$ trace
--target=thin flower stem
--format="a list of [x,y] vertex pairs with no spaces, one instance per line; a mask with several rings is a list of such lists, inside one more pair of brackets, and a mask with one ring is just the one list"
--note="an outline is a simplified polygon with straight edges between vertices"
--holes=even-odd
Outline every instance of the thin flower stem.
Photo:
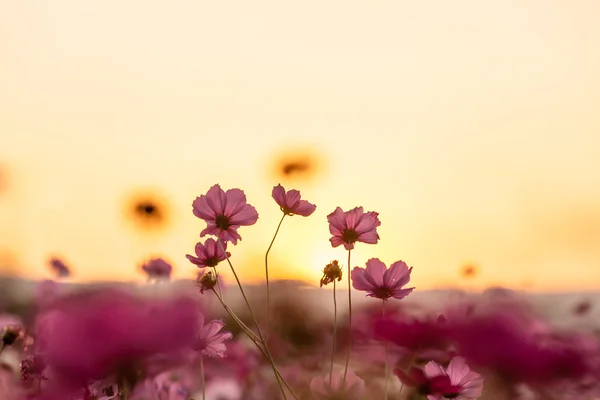
[[[407,371],[410,375],[410,370],[412,367],[415,361],[418,354],[419,348],[417,348],[414,353],[412,358],[408,366]],[[404,382],[402,382],[401,385],[399,392],[399,397],[402,393],[402,391],[404,386]]]
[[206,400],[205,380],[204,371],[203,357],[204,356],[200,355],[200,373],[201,377],[202,393],[202,400]]
[[215,278],[217,283],[217,287],[219,292],[219,294],[223,299],[223,296],[220,283],[218,271],[217,273],[217,270],[215,265],[213,268],[215,274]]
[[337,311],[336,288],[336,281],[334,278],[333,283],[333,293],[334,315],[333,337],[332,344],[332,352],[330,370],[329,383],[330,388],[332,384],[332,379],[334,360],[335,353],[336,349],[337,329]]
[[349,336],[348,334],[349,341],[346,361],[342,383],[342,387],[344,387],[346,380],[348,369],[351,352],[352,338],[352,306],[351,291],[351,287],[350,268],[351,250],[348,250],[347,278],[348,286],[348,306],[349,306],[348,310],[349,332]]
[[2,353],[5,348],[6,347],[4,342],[1,342],[0,345],[0,354]]
[[294,392],[277,369],[271,357],[267,353],[263,347],[264,346],[261,342],[261,339],[256,336],[253,331],[248,328],[233,312],[223,301],[213,289],[214,293],[230,316],[236,321],[243,331],[248,337],[257,347],[265,357],[270,363],[276,374],[276,378],[281,380],[285,386],[296,400],[298,399]]
[[276,238],[283,221],[286,215],[284,212],[283,215],[278,225],[274,235],[267,250],[265,254],[265,270],[266,282],[267,304],[267,315],[266,319],[267,319],[265,336],[267,341],[269,336],[270,330],[270,289],[269,284],[268,261],[268,256],[271,249]]
[[[385,341],[385,352],[384,377],[385,381],[384,392],[384,400],[387,400],[388,396],[388,343],[389,342]],[[382,300],[382,317],[385,318],[386,314],[386,309],[385,307],[386,303],[386,299]]]
[[[235,278],[241,293],[256,326],[257,332],[260,339],[264,346],[266,352],[272,364],[273,369],[279,386],[281,390],[285,400],[287,400],[287,396],[285,390],[282,385],[278,377],[277,369],[275,365],[274,361],[263,335],[259,324],[246,295],[240,280],[225,250],[222,242],[219,236],[217,241],[220,245],[222,249],[226,256],[226,259]],[[291,392],[295,399],[298,399],[293,392]]]

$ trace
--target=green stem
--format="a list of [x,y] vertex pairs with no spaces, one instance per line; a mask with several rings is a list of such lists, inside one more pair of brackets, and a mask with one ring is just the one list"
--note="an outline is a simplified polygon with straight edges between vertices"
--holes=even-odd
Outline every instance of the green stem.
[[218,271],[217,273],[216,265],[215,267],[214,265],[213,270],[215,274],[215,278],[217,283],[217,287],[219,292],[219,294],[222,298],[223,296],[220,283]]
[[337,311],[336,288],[336,281],[334,278],[333,283],[333,293],[334,315],[333,337],[332,346],[332,350],[329,381],[330,388],[332,384],[332,380],[334,361],[334,357],[336,348],[337,330]]
[[347,278],[348,286],[348,302],[349,310],[348,308],[349,334],[349,341],[346,361],[342,383],[342,387],[344,387],[346,380],[348,369],[351,352],[352,338],[352,306],[351,291],[350,262],[351,250],[348,250]]
[[277,369],[272,359],[263,347],[264,345],[254,332],[247,327],[233,312],[223,301],[213,289],[214,293],[230,316],[236,321],[243,331],[248,337],[257,347],[269,362],[273,369],[276,374],[276,378],[281,380],[285,386],[290,392],[294,398],[294,399],[298,400],[295,394],[289,385]]
[[268,260],[268,256],[271,249],[276,238],[283,221],[286,215],[284,212],[283,215],[278,225],[274,235],[266,252],[265,257],[265,270],[266,282],[267,304],[267,318],[266,331],[265,335],[267,340],[268,340],[270,329],[270,288],[269,283]]
[[[270,359],[278,384],[283,395],[285,400],[287,400],[287,395],[280,381],[277,373],[277,369],[269,349],[265,340],[255,315],[249,302],[242,285],[236,272],[228,256],[224,249],[220,236],[217,240],[226,255],[226,259],[234,276],[247,307],[256,326],[259,337],[265,348],[266,353]],[[293,392],[291,392],[294,398],[297,399],[297,398]]]

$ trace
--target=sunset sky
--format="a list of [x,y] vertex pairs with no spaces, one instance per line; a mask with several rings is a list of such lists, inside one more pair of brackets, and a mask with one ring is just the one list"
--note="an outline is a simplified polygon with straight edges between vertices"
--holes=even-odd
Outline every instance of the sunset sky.
[[[144,280],[137,267],[147,256],[163,255],[174,264],[176,278],[193,277],[196,269],[186,259],[205,224],[191,213],[191,202],[215,183],[243,189],[260,214],[257,225],[239,229],[243,239],[232,251],[232,260],[247,281],[263,279],[263,257],[281,214],[270,193],[276,183],[301,190],[303,197],[317,204],[314,216],[287,218],[272,251],[273,277],[302,279],[317,284],[325,263],[335,258],[346,264],[344,248],[330,248],[326,215],[339,206],[346,210],[358,205],[380,213],[379,245],[358,244],[351,264],[360,265],[373,256],[389,263],[401,259],[414,266],[413,285],[423,289],[466,284],[478,288],[500,285],[537,290],[584,290],[600,288],[600,4],[597,0],[388,1],[346,0],[287,2],[272,0],[234,1],[74,0],[44,1],[0,0],[0,269],[36,279],[50,277],[45,260],[56,254],[72,266],[76,281],[107,279]],[[165,203],[166,220],[163,227],[148,233],[134,224],[127,212],[127,201],[139,193],[157,193]],[[310,177],[285,179],[273,173],[276,158],[299,151],[311,153],[318,164]],[[461,279],[460,268],[467,263],[477,265],[481,274],[468,283]]]

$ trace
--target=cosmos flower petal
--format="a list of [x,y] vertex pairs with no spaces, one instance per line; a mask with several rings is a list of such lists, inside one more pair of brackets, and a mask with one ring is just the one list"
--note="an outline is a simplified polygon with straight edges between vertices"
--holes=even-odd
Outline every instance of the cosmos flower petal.
[[409,269],[407,265],[402,261],[394,262],[386,272],[384,276],[384,284],[387,286],[403,286],[407,284],[410,280]]
[[356,207],[350,210],[346,213],[346,227],[350,229],[355,229],[362,217],[364,212],[362,206],[360,207]]
[[364,278],[365,273],[365,269],[359,267],[355,267],[351,272],[352,285],[356,290],[365,291],[372,291],[375,287],[368,281]]
[[282,206],[287,203],[286,202],[286,194],[285,189],[280,185],[282,184],[278,184],[278,185],[273,187],[272,194],[272,196],[275,201],[278,205]]
[[227,200],[225,193],[221,188],[220,185],[216,184],[211,187],[207,193],[205,197],[206,202],[211,209],[213,210],[216,215],[223,214]]
[[370,211],[364,214],[355,228],[359,234],[365,233],[374,230],[382,224],[378,218],[379,213]]
[[246,204],[246,197],[243,191],[239,189],[229,189],[226,193],[226,197],[227,201],[226,205],[224,209],[224,214],[228,216],[234,216],[243,210]]
[[396,299],[402,299],[410,294],[415,289],[413,288],[410,288],[406,289],[394,290],[392,293],[392,297]]
[[445,371],[442,366],[433,361],[431,361],[425,365],[424,370],[425,375],[429,378],[431,378],[442,375],[445,375]]
[[379,239],[379,236],[376,231],[371,231],[360,234],[358,241],[368,244],[376,244]]
[[447,373],[450,378],[452,385],[456,385],[460,384],[463,379],[467,376],[471,369],[467,366],[466,361],[463,357],[454,357],[449,364],[447,368]]
[[230,221],[231,225],[236,225],[245,226],[252,225],[256,222],[258,218],[258,214],[255,208],[249,204],[245,204],[243,208],[236,214],[232,216]]
[[384,275],[386,271],[386,266],[382,261],[377,258],[370,258],[366,263],[366,272],[373,280],[374,285],[380,287],[384,286]]
[[312,204],[305,200],[300,200],[294,209],[294,213],[298,215],[305,216],[310,216],[316,209],[316,205]]
[[[334,235],[337,234],[341,235],[341,233],[346,227],[346,221],[345,214],[340,207],[336,207],[336,209],[332,213],[327,216],[327,219],[330,225],[330,233]],[[335,227],[335,232],[331,230]]]

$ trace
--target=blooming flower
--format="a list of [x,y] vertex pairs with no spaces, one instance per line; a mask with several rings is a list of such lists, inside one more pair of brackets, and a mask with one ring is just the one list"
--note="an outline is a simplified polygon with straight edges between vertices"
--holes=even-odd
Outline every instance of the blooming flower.
[[426,395],[429,400],[453,399],[462,400],[473,400],[477,399],[481,396],[483,385],[483,378],[478,374],[470,370],[463,357],[454,357],[450,362],[446,369],[440,365],[433,361],[426,364],[422,374],[418,373],[416,369],[412,372],[412,378],[417,382],[420,393]]
[[336,247],[343,244],[346,249],[350,250],[354,248],[354,243],[358,241],[369,244],[376,244],[379,239],[376,228],[381,225],[377,212],[364,212],[362,207],[357,207],[349,211],[345,212],[338,206],[334,212],[327,216],[330,232],[333,236],[330,239],[332,246]]
[[311,380],[310,388],[314,396],[320,400],[331,400],[336,399],[353,400],[363,398],[365,391],[365,386],[364,381],[351,371],[348,372],[344,383],[344,379],[343,372],[335,370],[330,380],[330,375],[316,377]]
[[412,292],[415,288],[403,288],[410,280],[410,274],[413,267],[409,268],[404,261],[398,261],[394,263],[387,270],[384,263],[375,257],[367,261],[366,268],[355,267],[351,273],[352,284],[355,289],[368,292],[367,296],[386,300],[391,297],[398,299],[402,299]]
[[172,267],[169,263],[164,260],[160,258],[155,258],[150,260],[143,264],[141,268],[148,275],[148,279],[169,279],[172,271]]
[[204,355],[223,358],[225,354],[226,348],[224,341],[233,338],[232,334],[229,332],[220,332],[224,325],[224,323],[220,320],[213,320],[204,325],[204,316],[200,314],[199,321],[200,331],[192,348]]
[[219,237],[223,242],[230,241],[235,245],[241,237],[236,230],[241,226],[247,226],[252,225],[258,220],[258,213],[254,207],[246,203],[246,197],[243,191],[239,189],[231,189],[226,192],[222,190],[220,186],[217,184],[210,188],[206,195],[202,195],[196,198],[192,204],[194,215],[206,221],[208,226],[200,233],[201,237],[208,235],[213,235]]
[[188,254],[186,257],[190,262],[201,268],[217,266],[220,261],[222,261],[231,256],[230,252],[224,252],[223,249],[227,250],[226,249],[227,243],[223,243],[223,248],[213,239],[209,237],[204,244],[200,243],[196,243],[195,249],[196,257]]
[[284,188],[279,184],[272,189],[272,197],[280,207],[282,212],[287,215],[294,215],[309,216],[316,210],[316,206],[305,200],[301,200],[301,196],[299,191],[293,189],[286,192]]
[[53,271],[54,271],[58,278],[69,277],[70,275],[70,271],[69,269],[63,261],[57,258],[51,258],[49,261],[49,265]]
[[327,264],[323,271],[323,276],[320,281],[320,287],[328,284],[336,280],[341,282],[342,278],[342,270],[337,260],[335,260],[328,264]]

